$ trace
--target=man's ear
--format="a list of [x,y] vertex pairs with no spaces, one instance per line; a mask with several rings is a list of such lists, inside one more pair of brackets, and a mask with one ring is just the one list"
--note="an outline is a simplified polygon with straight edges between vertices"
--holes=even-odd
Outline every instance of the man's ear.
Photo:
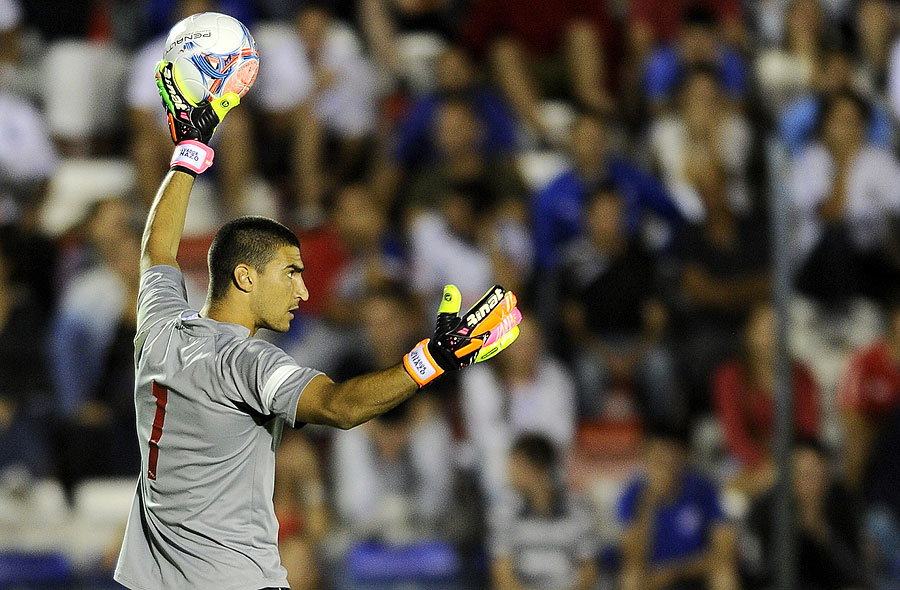
[[252,268],[245,264],[241,263],[234,267],[232,276],[235,287],[242,292],[250,292],[253,287],[255,278],[256,278]]

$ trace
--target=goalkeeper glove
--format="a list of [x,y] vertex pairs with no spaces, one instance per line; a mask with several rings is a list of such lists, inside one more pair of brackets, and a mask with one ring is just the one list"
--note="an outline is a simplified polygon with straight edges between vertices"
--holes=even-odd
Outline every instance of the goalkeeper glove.
[[160,96],[166,110],[170,133],[173,140],[177,145],[170,165],[193,175],[203,172],[212,164],[214,153],[208,144],[217,126],[231,109],[239,104],[240,98],[236,93],[228,93],[217,99],[195,105],[191,103],[179,88],[174,73],[172,63],[160,61],[157,66],[156,81]]
[[459,317],[461,298],[459,291],[453,284],[444,288],[443,300],[439,310],[434,334],[432,338],[420,341],[403,359],[403,364],[408,373],[421,387],[448,371],[459,370],[471,364],[489,359],[514,342],[519,333],[518,324],[523,317],[516,306],[515,295],[498,285],[489,290],[482,299],[472,306],[463,316]]

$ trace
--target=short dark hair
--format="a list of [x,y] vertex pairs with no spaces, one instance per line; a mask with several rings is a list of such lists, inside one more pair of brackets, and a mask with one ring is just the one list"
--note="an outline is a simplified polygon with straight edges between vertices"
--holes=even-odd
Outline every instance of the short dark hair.
[[228,222],[216,233],[208,252],[208,264],[210,279],[209,291],[211,299],[216,300],[221,298],[227,293],[229,285],[233,283],[233,271],[238,264],[246,264],[261,272],[264,266],[275,258],[278,249],[285,246],[300,247],[299,239],[290,229],[278,222],[269,218],[258,216],[244,216]]
[[550,439],[545,435],[537,433],[525,433],[516,438],[511,448],[511,455],[521,455],[532,465],[544,471],[551,471],[556,467],[557,461],[557,451]]

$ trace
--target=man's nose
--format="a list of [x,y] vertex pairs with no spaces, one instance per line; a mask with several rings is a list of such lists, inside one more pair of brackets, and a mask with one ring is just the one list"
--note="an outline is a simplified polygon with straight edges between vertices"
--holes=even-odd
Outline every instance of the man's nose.
[[309,296],[308,290],[302,277],[299,277],[296,283],[295,288],[295,292],[296,296],[300,298],[304,302],[308,300]]

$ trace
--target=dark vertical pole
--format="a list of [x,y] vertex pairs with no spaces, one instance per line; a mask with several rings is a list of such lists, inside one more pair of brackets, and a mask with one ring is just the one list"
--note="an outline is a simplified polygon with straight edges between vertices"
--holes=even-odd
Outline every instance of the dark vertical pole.
[[773,265],[772,276],[773,303],[776,316],[777,340],[775,392],[775,404],[776,416],[774,438],[774,448],[778,475],[774,519],[776,570],[776,587],[780,590],[793,590],[796,586],[796,569],[794,547],[793,517],[791,503],[791,450],[793,435],[793,397],[790,360],[788,348],[788,318],[791,295],[792,272],[791,255],[793,241],[791,223],[791,199],[787,167],[788,155],[784,146],[775,139],[768,142],[768,158],[771,186],[770,191],[771,249]]

